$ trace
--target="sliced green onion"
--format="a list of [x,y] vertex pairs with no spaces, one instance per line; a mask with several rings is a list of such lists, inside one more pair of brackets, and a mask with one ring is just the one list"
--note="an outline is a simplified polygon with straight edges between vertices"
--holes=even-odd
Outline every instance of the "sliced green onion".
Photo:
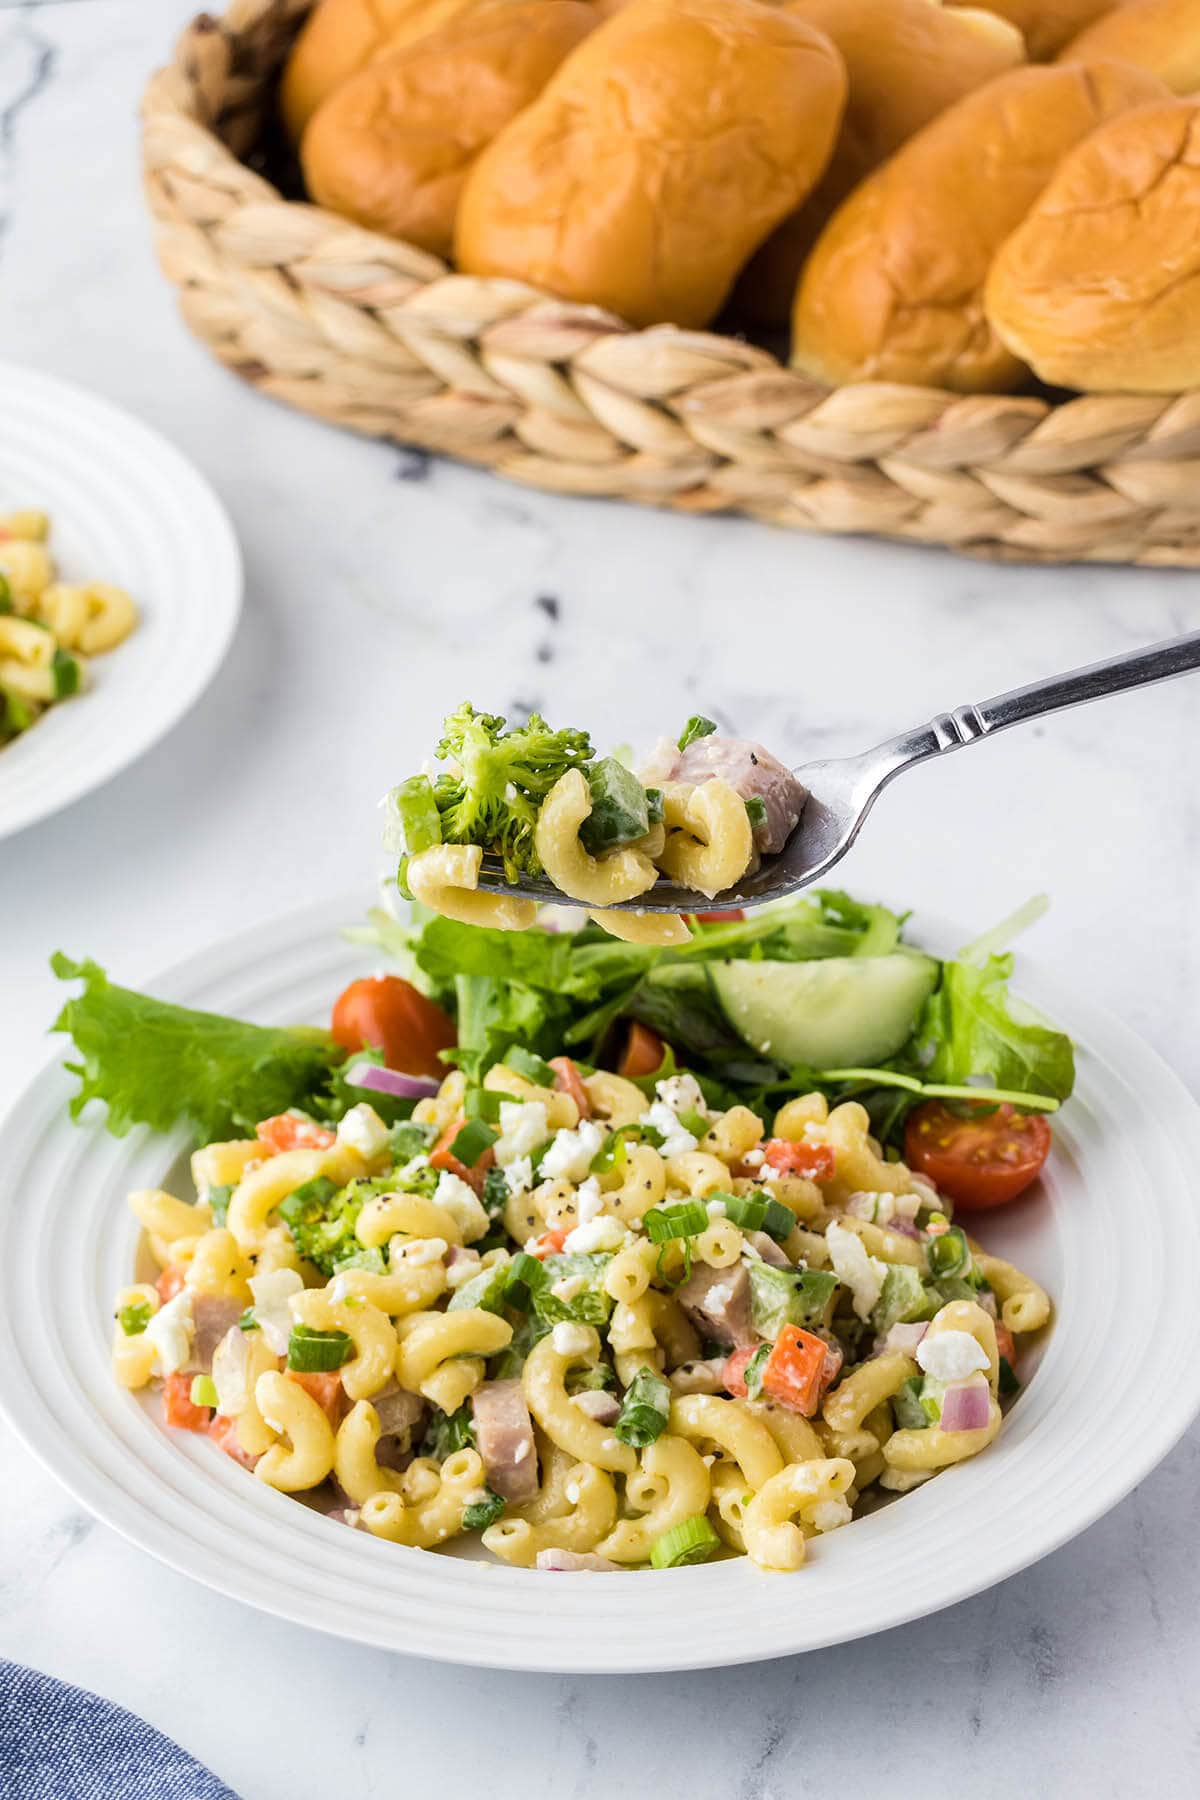
[[211,1211],[214,1225],[218,1228],[225,1228],[229,1206],[233,1191],[232,1185],[225,1184],[209,1188],[204,1197]]
[[999,1356],[999,1376],[998,1383],[999,1393],[1005,1397],[1009,1397],[1019,1391],[1022,1384],[1007,1357]]
[[412,856],[440,843],[442,839],[441,821],[432,784],[426,775],[416,775],[402,782],[392,791],[390,798],[397,819],[402,829],[408,855]]
[[696,1109],[687,1109],[677,1115],[682,1126],[697,1139],[703,1138],[709,1130],[709,1120]]
[[664,797],[662,789],[655,787],[647,787],[645,791],[649,826],[664,823],[665,817]]
[[774,1347],[772,1342],[764,1342],[758,1348],[746,1366],[743,1377],[749,1398],[756,1399],[761,1396],[763,1372],[766,1363]]
[[117,1320],[123,1334],[127,1336],[139,1335],[144,1332],[152,1314],[150,1302],[140,1301],[119,1309],[117,1316]]
[[397,865],[395,880],[397,890],[402,898],[411,902],[415,899],[407,880],[407,869],[410,858],[406,855],[400,858]]
[[465,1166],[471,1168],[497,1143],[499,1134],[480,1118],[468,1119],[449,1147],[449,1153]]
[[768,1196],[758,1195],[739,1195],[718,1191],[706,1197],[710,1200],[719,1200],[724,1204],[727,1217],[743,1229],[749,1231],[763,1230],[779,1243],[787,1238],[796,1224],[796,1218],[782,1203]]
[[509,1097],[497,1091],[479,1087],[474,1087],[467,1090],[464,1099],[464,1113],[468,1120],[479,1119],[488,1124],[498,1124],[501,1105],[508,1101]]
[[762,797],[757,795],[749,798],[745,801],[745,808],[752,830],[756,830],[767,825],[767,810],[765,802]]
[[[505,1051],[503,1059],[505,1065],[516,1074],[542,1087],[553,1088],[556,1077],[555,1072],[543,1058],[519,1044],[514,1044]],[[506,1099],[511,1096],[500,1096]]]
[[348,1334],[339,1330],[324,1331],[302,1325],[297,1325],[292,1328],[289,1338],[287,1357],[287,1368],[299,1373],[320,1373],[337,1371],[353,1354],[353,1343]]
[[930,1240],[927,1246],[927,1258],[930,1273],[936,1278],[964,1275],[972,1265],[971,1253],[965,1234],[961,1228],[953,1226]]
[[645,836],[649,828],[649,816],[645,790],[638,778],[615,758],[607,757],[595,762],[588,776],[591,811],[580,827],[579,836],[586,849],[593,855],[636,841]]
[[922,1376],[914,1376],[907,1380],[891,1398],[891,1406],[897,1429],[926,1429],[929,1421],[921,1401]]
[[1004,1089],[926,1083],[915,1077],[888,1069],[852,1067],[815,1071],[815,1080],[824,1085],[859,1083],[899,1089],[927,1098],[955,1099],[994,1106],[1008,1103],[1023,1110],[1053,1113],[1059,1109],[1061,1102],[1052,1096]]
[[292,1191],[280,1201],[277,1210],[290,1228],[318,1223],[324,1217],[329,1201],[338,1190],[337,1184],[326,1177],[315,1177]]
[[249,1307],[243,1313],[237,1322],[239,1330],[246,1331],[261,1329],[253,1307]]
[[691,715],[687,721],[678,741],[678,747],[680,751],[686,750],[692,742],[716,733],[718,728],[716,723],[702,715]]
[[956,961],[983,964],[990,955],[999,953],[1009,945],[1014,938],[1025,931],[1049,910],[1049,896],[1043,893],[1032,897],[1003,920],[959,951]]
[[65,650],[59,648],[54,651],[51,668],[55,699],[63,699],[79,692],[82,680],[82,666],[78,659]]
[[492,1524],[503,1514],[506,1504],[505,1499],[490,1489],[486,1489],[486,1499],[467,1506],[463,1514],[463,1529],[467,1531],[484,1530]]
[[29,728],[37,717],[37,708],[12,691],[0,689],[0,701],[4,702],[0,722],[4,731],[11,735],[16,735]]
[[644,1229],[652,1242],[663,1243],[676,1238],[691,1238],[697,1236],[707,1228],[709,1220],[706,1208],[700,1201],[686,1201],[651,1209],[646,1212],[643,1219]]
[[193,1378],[190,1388],[190,1400],[193,1406],[219,1409],[219,1397],[211,1375],[199,1374]]
[[651,1549],[650,1560],[652,1566],[658,1570],[700,1563],[708,1560],[721,1548],[721,1541],[704,1515],[698,1515],[684,1521],[666,1532],[656,1540]]
[[622,1443],[637,1448],[643,1448],[656,1441],[668,1427],[671,1393],[668,1383],[650,1368],[643,1366],[625,1392],[620,1413],[613,1427],[614,1434]]

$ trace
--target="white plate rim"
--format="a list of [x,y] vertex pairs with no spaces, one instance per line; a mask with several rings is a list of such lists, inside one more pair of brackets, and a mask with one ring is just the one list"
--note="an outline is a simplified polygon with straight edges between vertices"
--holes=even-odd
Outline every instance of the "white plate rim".
[[[970,1597],[1049,1554],[1112,1508],[1163,1459],[1200,1409],[1200,1367],[1188,1354],[1175,1357],[1175,1377],[1145,1392],[1145,1368],[1131,1364],[1094,1417],[1058,1417],[1079,1459],[1057,1469],[1046,1459],[1056,1442],[1039,1424],[1057,1406],[1055,1384],[1104,1352],[1101,1290],[1088,1316],[1076,1278],[1040,1371],[987,1456],[943,1475],[887,1510],[817,1543],[810,1566],[793,1576],[765,1575],[742,1562],[622,1578],[561,1577],[552,1608],[536,1574],[397,1549],[330,1526],[290,1500],[260,1487],[202,1442],[180,1449],[137,1402],[113,1389],[105,1357],[70,1380],[18,1345],[19,1296],[40,1295],[45,1272],[13,1258],[14,1191],[36,1198],[15,1175],[0,1196],[0,1409],[32,1452],[83,1505],[130,1541],[206,1585],[281,1618],[360,1643],[455,1664],[556,1673],[636,1673],[727,1666],[815,1649],[899,1626]],[[1176,1206],[1177,1236],[1140,1237],[1145,1269],[1133,1268],[1122,1244],[1121,1279],[1140,1279],[1150,1293],[1188,1292],[1200,1273],[1200,1223],[1187,1211],[1188,1173],[1200,1155],[1200,1107],[1155,1052],[1104,1010],[1069,995],[1024,956],[1021,983],[1080,1043],[1080,1088],[1063,1124],[1069,1162],[1081,1155],[1094,1092],[1114,1087],[1138,1102],[1130,1129],[1102,1145],[1125,1202],[1141,1174],[1151,1197]],[[325,991],[363,966],[362,953],[338,938],[339,928],[361,916],[361,900],[322,901],[245,931],[184,960],[150,985],[165,997],[197,1000],[252,970],[282,992]],[[122,1141],[68,1126],[62,1106],[69,1084],[53,1064],[33,1079],[0,1125],[0,1141],[53,1177],[56,1163],[125,1169],[167,1167],[175,1151],[139,1132]],[[116,1237],[110,1212],[73,1237],[59,1304],[93,1293],[102,1224]],[[1022,1526],[1001,1545],[986,1489],[1003,1467],[1028,1484],[1011,1492]],[[1186,1346],[1185,1308],[1162,1305],[1152,1346],[1160,1367]],[[1139,1395],[1139,1429],[1134,1444],[1104,1430],[1126,1387]],[[964,1527],[930,1569],[920,1551],[945,1514]],[[869,1539],[870,1571],[878,1582],[907,1555],[913,1563],[883,1600],[862,1597]],[[74,1437],[39,1399],[38,1370],[71,1420]],[[948,946],[965,939],[921,919],[915,937]],[[122,1446],[118,1426],[142,1460],[104,1468]],[[1035,1511],[1048,1474],[1059,1515]],[[273,1559],[305,1580],[282,1585],[267,1571]],[[1088,1269],[1103,1290],[1107,1260],[1102,1253]],[[725,1624],[716,1649],[703,1637]],[[184,1532],[160,1512],[188,1518]],[[973,1564],[968,1538],[983,1548]]]
[[[124,407],[82,385],[47,372],[0,360],[0,390],[7,399],[24,395],[53,413],[58,436],[56,455],[64,455],[81,428],[116,433],[126,452],[172,490],[185,540],[204,562],[206,602],[197,637],[171,656],[168,679],[160,693],[138,694],[138,705],[123,709],[131,728],[87,738],[87,754],[73,757],[71,737],[87,718],[88,694],[38,721],[31,732],[0,752],[0,841],[86,797],[144,755],[190,711],[210,684],[227,655],[240,617],[244,584],[243,560],[232,522],[216,491],[192,460],[165,435]],[[20,801],[4,788],[4,759],[22,756],[22,778],[29,776],[24,760],[33,764],[33,783]],[[104,660],[104,675],[119,673],[121,645]],[[49,755],[43,754],[53,727],[54,741]],[[154,596],[137,596],[142,603],[154,606]],[[134,503],[136,491],[125,496]]]

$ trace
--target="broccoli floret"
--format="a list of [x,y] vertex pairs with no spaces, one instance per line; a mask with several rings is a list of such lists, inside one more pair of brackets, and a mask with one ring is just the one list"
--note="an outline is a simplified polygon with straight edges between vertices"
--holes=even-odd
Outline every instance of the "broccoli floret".
[[446,719],[436,755],[455,764],[453,771],[440,774],[433,785],[444,842],[477,844],[501,856],[509,880],[521,874],[540,875],[541,868],[534,845],[534,830],[541,802],[564,773],[575,767],[586,771],[594,753],[587,733],[571,729],[552,731],[540,715],[532,713],[526,723],[507,730],[504,717],[479,713],[467,702]]

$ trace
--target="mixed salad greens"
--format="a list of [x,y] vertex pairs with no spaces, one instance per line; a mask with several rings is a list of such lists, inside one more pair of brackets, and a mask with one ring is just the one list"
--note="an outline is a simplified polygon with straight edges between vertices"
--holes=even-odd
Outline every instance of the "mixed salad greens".
[[[820,891],[746,916],[712,916],[692,921],[690,941],[674,949],[619,942],[595,926],[510,933],[467,925],[417,909],[403,922],[380,910],[347,936],[374,949],[417,991],[412,1000],[442,1023],[425,1039],[417,1062],[422,1073],[457,1063],[473,1082],[514,1051],[549,1058],[566,1049],[580,1066],[628,1067],[631,1033],[640,1032],[646,1089],[680,1068],[694,1072],[710,1105],[770,1106],[778,1096],[818,1089],[832,1102],[854,1097],[868,1108],[875,1133],[885,1145],[900,1146],[908,1114],[927,1100],[1052,1112],[1073,1090],[1074,1062],[1071,1040],[1020,1003],[1008,990],[1013,961],[1002,946],[1041,909],[1035,904],[949,961],[929,957],[904,943],[905,916],[832,889]],[[385,1060],[384,1031],[263,1027],[188,1009],[114,985],[97,965],[57,955],[52,966],[62,979],[83,979],[83,992],[66,1003],[54,1027],[74,1039],[80,1085],[72,1111],[95,1099],[106,1103],[108,1129],[120,1135],[139,1122],[164,1131],[186,1120],[200,1143],[252,1129],[256,1121],[293,1108],[334,1123],[360,1098],[363,1061]],[[373,1095],[391,1125],[411,1111],[412,1101]],[[386,1056],[393,1067],[405,1068],[401,1050]]]

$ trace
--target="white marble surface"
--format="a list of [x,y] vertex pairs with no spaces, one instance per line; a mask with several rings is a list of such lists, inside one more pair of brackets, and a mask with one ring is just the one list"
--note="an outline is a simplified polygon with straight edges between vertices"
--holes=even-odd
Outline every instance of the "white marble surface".
[[[187,0],[53,0],[0,8],[0,354],[86,382],[165,430],[198,461],[228,503],[247,554],[248,605],[228,667],[209,697],[150,757],[92,797],[0,848],[0,1091],[5,1097],[47,1052],[41,1036],[56,1006],[45,958],[55,946],[92,954],[133,982],[230,929],[357,883],[367,904],[377,867],[375,798],[425,750],[443,701],[469,695],[501,710],[525,702],[635,740],[668,715],[703,707],[791,754],[853,748],[933,710],[1200,623],[1195,578],[1114,570],[1018,571],[869,542],[806,540],[738,522],[693,520],[530,493],[461,469],[353,441],[261,401],[218,369],[185,335],[152,260],[137,186],[135,111],[140,84],[189,10]],[[590,1680],[468,1673],[357,1650],[266,1620],[165,1571],[86,1517],[0,1427],[0,1651],[116,1697],[191,1747],[248,1800],[334,1792],[350,1800],[400,1790],[594,1796],[618,1783],[635,1792],[761,1800],[838,1791],[1105,1796],[1194,1791],[1200,1779],[1200,1580],[1193,1543],[1200,1430],[1113,1515],[1041,1565],[947,1614],[862,1644],[726,1675]],[[1027,730],[916,774],[887,797],[845,871],[846,884],[984,925],[1039,888],[1055,898],[1035,941],[1069,979],[1120,1012],[1198,1086],[1200,808],[1192,780],[1198,689],[1183,684]]]

